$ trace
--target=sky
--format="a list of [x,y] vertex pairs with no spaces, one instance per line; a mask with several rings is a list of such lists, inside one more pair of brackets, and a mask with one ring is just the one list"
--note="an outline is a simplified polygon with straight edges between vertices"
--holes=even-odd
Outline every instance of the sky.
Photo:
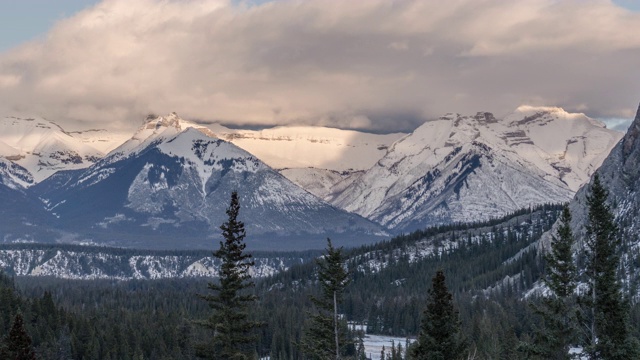
[[521,105],[557,106],[606,121],[623,129],[636,112],[640,98],[640,0],[451,0],[446,2],[415,0],[364,0],[347,2],[338,0],[55,0],[0,1],[0,113],[40,115],[74,129],[103,127],[117,129],[136,128],[147,114],[177,112],[181,117],[204,122],[217,121],[229,126],[318,125],[382,132],[411,130],[427,120],[451,112],[470,114],[488,110],[501,118]]

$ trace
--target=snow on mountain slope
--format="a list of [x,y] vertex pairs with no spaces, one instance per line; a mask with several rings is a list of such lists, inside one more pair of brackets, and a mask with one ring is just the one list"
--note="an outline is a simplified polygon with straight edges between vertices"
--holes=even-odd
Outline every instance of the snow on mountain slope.
[[[357,215],[335,208],[297,186],[246,151],[226,141],[208,136],[208,129],[192,127],[174,115],[151,119],[130,140],[88,169],[74,173],[60,182],[55,176],[35,187],[36,194],[47,200],[50,211],[59,216],[62,224],[84,234],[89,234],[97,242],[145,248],[183,248],[208,246],[212,240],[206,235],[219,236],[218,226],[226,219],[225,210],[232,190],[239,191],[243,217],[254,246],[270,249],[323,247],[326,235],[339,234],[346,240],[355,236],[362,242],[371,242],[384,235],[379,226]],[[288,244],[283,244],[282,238],[287,238]]]
[[19,159],[21,155],[21,151],[11,146],[10,146],[2,141],[0,141],[0,157],[5,158],[11,160],[15,160]]
[[304,126],[276,127],[258,131],[230,129],[214,123],[210,127],[216,136],[229,141],[255,155],[271,167],[277,169],[291,181],[317,196],[324,199],[335,191],[334,186],[348,178],[352,180],[356,178],[383,156],[390,145],[406,134],[401,133],[385,134],[373,134],[356,131],[322,127]]
[[34,181],[33,177],[27,170],[11,161],[0,158],[0,183],[12,189],[24,189],[32,185],[33,185]]
[[131,138],[131,133],[129,132],[118,131],[102,129],[88,129],[90,130],[78,131],[73,131],[67,132],[73,137],[80,140],[84,143],[98,150],[105,155]]
[[325,199],[331,198],[334,193],[343,189],[359,178],[364,172],[363,170],[355,171],[343,171],[341,172],[333,170],[312,168],[286,168],[278,171],[291,181],[306,190],[320,198]]
[[32,175],[36,183],[45,179],[60,170],[66,170],[84,168],[94,163],[98,158],[102,157],[103,153],[71,136],[55,123],[40,118],[0,117],[0,141],[9,147],[1,146],[2,156],[13,161],[29,171]]
[[210,128],[218,137],[229,141],[255,155],[271,167],[276,169],[289,168],[314,168],[341,171],[366,170],[375,164],[385,153],[388,147],[395,141],[406,134],[401,133],[385,134],[381,135],[348,130],[322,127],[300,126],[277,127],[257,131],[229,129],[214,123]]
[[[208,253],[192,251],[168,252],[148,251],[124,252],[120,249],[101,247],[92,247],[37,245],[26,246],[16,245],[0,247],[0,270],[19,276],[39,277],[43,276],[82,280],[108,279],[119,280],[207,277],[218,277],[219,261]],[[256,265],[250,269],[251,277],[264,277],[273,275],[307,259],[293,254],[267,257],[256,254],[253,259]]]
[[569,114],[560,109],[521,107],[501,121],[489,113],[479,113],[474,116],[448,114],[436,120],[428,121],[409,135],[395,142],[385,156],[355,182],[329,200],[335,205],[359,214],[399,231],[425,227],[431,224],[485,219],[502,215],[526,206],[549,202],[567,201],[577,189],[600,164],[622,135],[581,114]]

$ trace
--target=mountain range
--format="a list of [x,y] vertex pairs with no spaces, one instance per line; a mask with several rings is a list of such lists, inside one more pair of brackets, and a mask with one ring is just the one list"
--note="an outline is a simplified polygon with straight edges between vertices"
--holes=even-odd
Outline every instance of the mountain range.
[[[261,249],[302,249],[322,247],[326,235],[335,238],[338,243],[351,246],[378,241],[390,235],[436,224],[493,218],[532,205],[568,201],[599,165],[623,135],[582,114],[570,114],[559,108],[521,107],[501,120],[486,112],[470,116],[451,114],[427,122],[410,134],[375,134],[319,127],[282,127],[260,130],[230,129],[217,124],[204,125],[186,121],[174,114],[148,117],[136,133],[120,145],[121,135],[102,130],[68,132],[44,118],[6,117],[0,125],[1,179],[0,189],[12,200],[1,207],[3,242],[44,241],[87,243],[146,248],[208,248],[219,233],[230,191],[238,190],[252,246]],[[27,214],[37,214],[33,221]]]
[[378,225],[355,214],[333,207],[295,185],[251,154],[228,142],[215,137],[209,129],[183,120],[173,114],[150,119],[129,140],[87,169],[59,173],[29,189],[47,204],[47,209],[56,216],[63,228],[86,235],[104,245],[163,248],[204,248],[211,245],[211,239],[219,237],[218,227],[226,218],[225,211],[231,191],[239,190],[243,216],[254,249],[286,248],[302,249],[320,247],[326,236],[339,235],[358,243],[360,238],[369,237],[375,239],[386,234]]

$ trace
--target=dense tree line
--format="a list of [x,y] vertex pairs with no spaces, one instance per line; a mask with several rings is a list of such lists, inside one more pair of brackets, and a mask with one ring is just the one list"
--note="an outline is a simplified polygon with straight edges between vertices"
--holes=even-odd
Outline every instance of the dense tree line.
[[[534,252],[522,256],[512,266],[513,270],[500,270],[501,264],[531,242],[554,221],[557,207],[540,216],[524,216],[533,226],[522,224],[522,218],[505,227],[490,227],[477,244],[468,244],[461,228],[452,227],[437,233],[465,244],[456,251],[410,264],[406,259],[395,259],[385,270],[373,275],[365,272],[349,271],[350,283],[345,289],[341,313],[350,321],[369,324],[371,332],[410,336],[418,333],[430,277],[441,267],[447,273],[451,288],[459,303],[469,302],[468,306],[460,306],[461,319],[465,325],[475,322],[475,332],[470,335],[470,343],[490,343],[490,333],[499,334],[513,330],[504,328],[506,323],[518,323],[522,316],[505,318],[512,308],[521,313],[526,312],[517,300],[516,289],[530,285],[536,275],[510,283],[508,287],[495,290],[499,303],[492,300],[471,301],[471,297],[466,295],[468,290],[490,286],[507,274],[517,273],[529,263],[535,263]],[[191,320],[206,318],[210,314],[208,304],[193,298],[207,287],[206,280],[131,281],[127,282],[107,281],[89,282],[49,279],[19,278],[21,284],[30,297],[38,297],[46,289],[52,291],[54,301],[75,317],[77,324],[71,327],[69,338],[81,339],[72,350],[73,357],[105,359],[114,358],[194,358],[194,343],[206,339],[206,333],[194,326]],[[270,279],[257,281],[255,292],[260,298],[253,310],[253,318],[267,324],[258,331],[259,338],[255,346],[258,355],[271,355],[273,359],[298,359],[304,357],[300,347],[308,314],[314,307],[311,297],[322,297],[322,292],[317,280],[317,267],[315,263],[306,263]],[[344,254],[349,269],[357,265],[352,259],[362,254],[387,252],[388,243]],[[417,273],[426,274],[422,278],[413,276]],[[408,279],[393,285],[397,279]],[[468,269],[459,268],[468,262]],[[479,313],[485,314],[482,318],[476,318]],[[406,241],[401,237],[394,241]],[[466,273],[475,273],[470,278]]]
[[[342,252],[334,264],[345,263],[332,270],[345,269],[342,286],[337,292],[327,287],[327,253],[320,261],[302,264],[267,279],[254,279],[255,287],[241,285],[238,294],[254,303],[242,310],[244,319],[253,324],[264,324],[254,330],[250,345],[242,350],[247,358],[269,356],[273,359],[299,359],[314,358],[305,343],[312,345],[323,323],[334,340],[338,332],[336,357],[363,359],[358,332],[345,327],[346,322],[367,325],[368,332],[419,338],[407,351],[407,344],[398,344],[387,350],[387,359],[404,359],[406,352],[418,359],[428,351],[417,346],[428,342],[431,325],[423,321],[432,313],[449,313],[448,324],[456,324],[455,344],[464,344],[463,356],[473,355],[477,359],[503,359],[526,358],[522,344],[535,344],[542,331],[548,331],[551,323],[539,314],[555,309],[547,300],[523,296],[541,277],[550,289],[553,285],[545,266],[553,265],[557,258],[539,256],[536,244],[542,233],[549,230],[562,210],[561,206],[550,205],[522,211],[499,220],[484,223],[448,225],[404,235],[387,242]],[[216,324],[216,296],[198,299],[208,288],[219,294],[219,280],[201,279],[183,279],[148,281],[75,281],[55,279],[19,278],[0,277],[0,338],[6,339],[19,313],[23,316],[25,333],[29,335],[37,359],[196,359],[198,343],[212,343],[209,328],[196,326],[198,321],[210,319]],[[639,337],[640,307],[623,302],[626,307],[627,338]],[[442,251],[416,256],[414,244],[428,239],[435,244],[456,244]],[[242,231],[231,231],[236,239],[245,235]],[[314,322],[314,315],[321,315],[319,322]],[[556,238],[568,237],[560,231]],[[571,299],[571,306],[577,305],[577,299]],[[328,246],[329,255],[337,250]],[[250,258],[235,259],[234,264]]]

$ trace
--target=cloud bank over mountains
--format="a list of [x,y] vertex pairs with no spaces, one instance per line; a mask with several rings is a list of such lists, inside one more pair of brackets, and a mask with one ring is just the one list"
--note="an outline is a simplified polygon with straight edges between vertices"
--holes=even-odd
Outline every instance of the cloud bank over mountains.
[[358,1],[318,0],[271,1],[259,5],[217,0],[107,0],[57,23],[46,36],[0,54],[0,105],[3,111],[42,115],[82,127],[136,128],[145,114],[175,111],[185,118],[239,125],[265,126],[291,124],[310,124],[379,131],[412,129],[422,122],[448,112],[473,113],[484,109],[502,116],[522,104],[559,106],[600,118],[632,118],[640,92],[640,36],[640,13],[626,10],[607,0],[562,1],[548,0],[501,0],[401,1],[374,0]]

